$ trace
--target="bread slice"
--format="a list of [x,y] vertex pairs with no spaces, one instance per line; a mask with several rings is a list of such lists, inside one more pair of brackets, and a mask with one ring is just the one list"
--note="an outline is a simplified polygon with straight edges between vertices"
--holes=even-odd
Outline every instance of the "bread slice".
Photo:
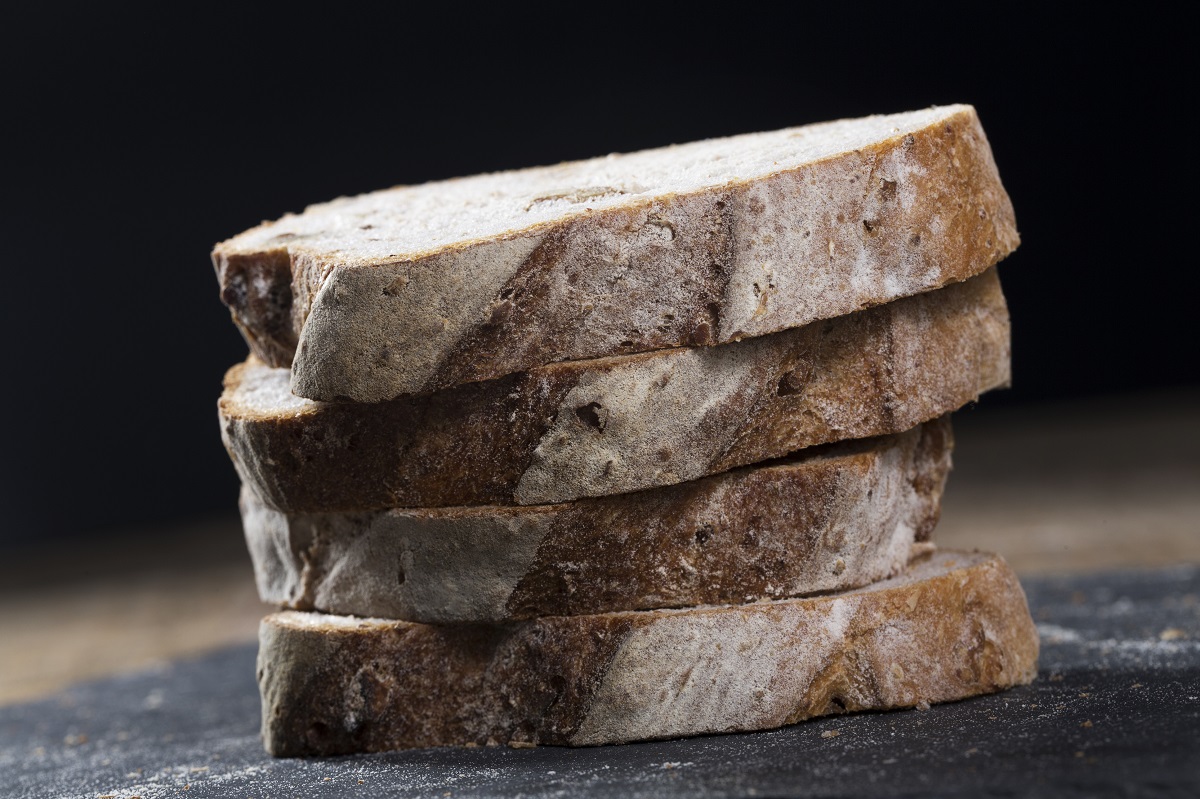
[[959,407],[1009,379],[1009,330],[1007,312],[996,274],[992,271],[963,283],[802,328],[730,344],[551,365],[516,375],[380,404],[324,404],[296,398],[288,391],[286,370],[274,370],[252,361],[230,370],[219,406],[225,443],[241,476],[272,508],[291,513],[466,505],[547,504],[680,483],[832,441],[901,432]]
[[267,751],[277,756],[316,755],[475,743],[593,745],[778,727],[815,716],[861,710],[883,710],[958,699],[1032,681],[1035,675],[1039,639],[1016,577],[998,555],[943,551],[922,559],[901,576],[846,593],[747,605],[541,618],[514,625],[442,626],[287,611],[268,616],[260,626],[259,681],[263,703],[263,735]]
[[808,455],[648,491],[546,506],[397,510],[349,514],[283,514],[266,506],[250,489],[242,488],[242,517],[261,599],[293,608],[432,623],[504,621],[546,616],[736,603],[850,589],[897,574],[928,539],[938,519],[941,495],[950,463],[951,429],[946,417],[899,435],[834,445]]
[[226,304],[256,355],[271,366],[293,366],[293,393],[314,399],[371,402],[524,371],[548,363],[691,345],[717,344],[796,327],[963,280],[995,264],[1019,244],[1013,213],[973,107],[958,105],[734,137],[539,168],[404,187],[333,201],[262,225],[216,246],[212,256]]

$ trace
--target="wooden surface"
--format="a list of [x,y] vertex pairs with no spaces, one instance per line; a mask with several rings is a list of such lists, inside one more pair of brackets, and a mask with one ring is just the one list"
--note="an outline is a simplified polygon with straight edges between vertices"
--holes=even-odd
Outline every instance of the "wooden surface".
[[[1107,568],[1200,564],[1200,391],[1018,409],[968,408],[955,416],[957,447],[942,520],[934,538],[943,546],[987,549],[1003,554],[1021,574],[1078,573]],[[230,517],[174,528],[75,540],[46,551],[7,552],[0,567],[0,704],[40,697],[75,681],[127,671],[255,638],[258,620],[269,609],[259,602],[230,496]]]
[[1002,553],[1020,574],[1075,573],[1119,567],[1151,567],[1200,562],[1200,391],[1124,398],[1023,409],[989,410],[985,404],[955,414],[956,446],[953,471],[946,491],[942,521],[934,537],[944,546],[981,548]]

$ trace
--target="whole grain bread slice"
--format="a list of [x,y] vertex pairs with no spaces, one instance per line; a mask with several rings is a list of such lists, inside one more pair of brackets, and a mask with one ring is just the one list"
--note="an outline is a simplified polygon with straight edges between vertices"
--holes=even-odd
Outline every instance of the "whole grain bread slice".
[[261,599],[290,608],[431,623],[494,622],[548,616],[748,602],[851,589],[897,574],[924,547],[938,519],[952,444],[949,419],[944,417],[902,434],[828,446],[803,456],[646,491],[546,506],[393,510],[352,514],[284,514],[267,507],[250,488],[242,488],[242,517]]
[[994,271],[966,282],[801,328],[729,344],[550,365],[515,375],[380,404],[319,403],[294,397],[288,390],[286,370],[272,369],[252,360],[230,370],[219,406],[223,438],[241,477],[269,506],[284,512],[352,512],[390,508],[554,503],[674,484],[788,454],[801,448],[834,441],[901,432],[951,411],[1009,380],[1009,331],[1007,309]]
[[293,367],[292,389],[297,395],[322,400],[378,401],[526,370],[548,363],[691,345],[717,344],[796,327],[963,280],[998,262],[1019,244],[1013,212],[974,108],[957,104],[908,113],[840,121],[536,168],[405,187],[333,201],[261,225],[216,246],[212,255],[224,300],[255,354],[268,365]]
[[265,747],[275,756],[320,755],[417,747],[490,743],[592,745],[779,727],[812,717],[849,711],[890,709],[954,700],[1029,682],[1035,677],[1039,639],[1017,579],[1001,558],[990,554],[943,551],[926,556],[897,578],[845,593],[747,605],[541,618],[513,625],[432,625],[287,611],[267,617],[261,625],[258,667]]

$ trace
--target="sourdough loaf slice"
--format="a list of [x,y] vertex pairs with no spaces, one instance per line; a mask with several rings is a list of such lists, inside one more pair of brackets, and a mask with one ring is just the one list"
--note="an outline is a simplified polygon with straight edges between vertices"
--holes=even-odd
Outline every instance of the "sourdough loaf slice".
[[261,625],[258,671],[263,703],[263,736],[268,752],[281,757],[476,743],[593,745],[778,727],[816,716],[850,711],[891,709],[958,699],[1032,681],[1039,641],[1017,578],[997,555],[943,551],[924,557],[898,577],[846,593],[746,605],[541,618],[512,625],[432,625],[287,611],[267,617]]
[[973,107],[956,105],[714,140],[559,165],[404,187],[326,203],[260,226],[216,246],[212,255],[224,299],[255,354],[270,365],[293,367],[292,391],[312,399],[372,402],[500,376],[554,362],[736,340],[796,327],[962,280],[996,263],[1019,244],[1013,213]]
[[648,491],[545,506],[397,510],[351,514],[283,514],[269,508],[245,487],[240,505],[261,599],[293,608],[432,623],[504,621],[545,616],[748,602],[855,588],[896,574],[927,541],[939,515],[941,495],[950,463],[951,433],[946,417],[899,435],[833,445],[807,455]]
[[1007,312],[995,271],[966,282],[802,328],[728,344],[550,365],[515,375],[380,404],[325,404],[297,398],[288,391],[287,372],[250,361],[230,371],[219,406],[224,441],[243,480],[273,508],[289,513],[467,505],[545,504],[674,484],[777,457],[815,444],[900,432],[955,409],[1009,380],[1009,332]]

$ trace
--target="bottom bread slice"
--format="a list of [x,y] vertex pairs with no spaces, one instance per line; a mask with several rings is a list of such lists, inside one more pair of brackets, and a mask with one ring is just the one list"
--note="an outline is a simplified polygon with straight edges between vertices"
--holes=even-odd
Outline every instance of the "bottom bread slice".
[[492,743],[590,745],[771,728],[826,714],[905,707],[958,699],[1029,682],[1035,677],[1038,640],[1019,582],[1004,561],[994,554],[942,551],[923,557],[898,577],[846,593],[746,605],[541,618],[509,625],[435,625],[289,611],[269,615],[261,624],[258,677],[263,700],[263,736],[267,750],[277,756],[319,755],[430,746]]

